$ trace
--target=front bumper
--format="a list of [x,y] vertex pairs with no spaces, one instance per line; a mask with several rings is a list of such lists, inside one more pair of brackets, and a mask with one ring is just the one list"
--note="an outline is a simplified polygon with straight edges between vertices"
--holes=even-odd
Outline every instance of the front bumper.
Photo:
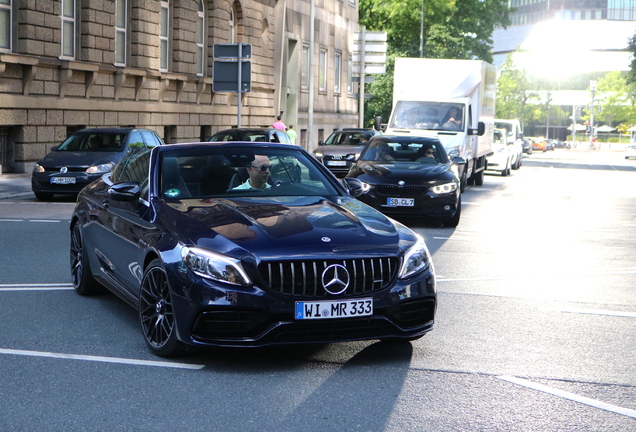
[[329,300],[340,300],[365,297],[373,297],[373,315],[353,318],[339,318],[312,320],[295,320],[295,302],[317,299],[287,296],[256,288],[242,288],[213,282],[185,273],[169,272],[169,278],[172,289],[175,315],[180,340],[190,345],[259,347],[268,345],[322,343],[389,338],[403,338],[408,339],[419,336],[433,329],[436,306],[435,277],[430,267],[407,281],[398,280],[392,287],[367,295],[349,296],[345,294],[324,299]]
[[[64,175],[57,171],[53,172],[33,173],[31,181],[32,191],[36,193],[65,194],[78,194],[85,186],[102,177],[103,173],[97,174],[88,174],[84,172],[69,172]],[[52,183],[53,179],[72,179],[73,183]]]

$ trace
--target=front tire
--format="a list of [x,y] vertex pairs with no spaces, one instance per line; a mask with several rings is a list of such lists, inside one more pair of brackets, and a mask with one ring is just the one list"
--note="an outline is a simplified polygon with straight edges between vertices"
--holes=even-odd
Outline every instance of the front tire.
[[94,278],[91,272],[88,258],[86,254],[82,231],[79,222],[73,226],[71,233],[70,258],[70,263],[73,286],[77,293],[84,296],[96,295],[102,292],[102,287]]
[[485,170],[481,170],[481,171],[475,174],[474,175],[474,181],[475,185],[480,186],[482,186],[484,182]]
[[442,224],[446,227],[457,227],[459,223],[461,215],[461,199],[460,197],[457,204],[457,208],[455,213],[451,218],[445,219]]
[[139,296],[139,316],[145,342],[154,354],[161,357],[171,357],[181,354],[185,348],[182,342],[178,340],[171,293],[165,269],[161,260],[155,259],[149,265],[144,273]]

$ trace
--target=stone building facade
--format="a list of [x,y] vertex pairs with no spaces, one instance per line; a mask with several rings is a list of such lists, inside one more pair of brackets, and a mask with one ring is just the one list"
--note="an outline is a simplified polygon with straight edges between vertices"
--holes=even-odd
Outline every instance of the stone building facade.
[[[219,44],[251,43],[251,91],[241,95],[241,126],[270,126],[280,113],[286,124],[293,124],[299,135],[299,144],[305,148],[325,138],[333,129],[357,125],[358,103],[353,94],[351,52],[353,32],[358,30],[356,0],[314,0],[314,38],[310,37],[310,1],[299,0],[1,0],[0,5],[0,162],[3,172],[28,172],[35,162],[72,133],[84,127],[133,126],[153,129],[168,143],[207,140],[213,132],[238,125],[238,93],[213,92],[213,45]],[[313,104],[309,104],[308,76],[313,75]],[[311,135],[307,131],[309,118],[313,118]],[[313,69],[309,71],[309,54],[313,55]]]

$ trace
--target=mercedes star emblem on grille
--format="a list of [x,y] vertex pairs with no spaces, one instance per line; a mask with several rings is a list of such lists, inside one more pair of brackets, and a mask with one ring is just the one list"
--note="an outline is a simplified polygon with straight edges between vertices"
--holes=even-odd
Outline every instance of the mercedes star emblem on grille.
[[332,264],[325,269],[322,274],[322,281],[324,289],[329,293],[335,295],[343,293],[349,285],[350,277],[348,270],[343,266],[339,264]]

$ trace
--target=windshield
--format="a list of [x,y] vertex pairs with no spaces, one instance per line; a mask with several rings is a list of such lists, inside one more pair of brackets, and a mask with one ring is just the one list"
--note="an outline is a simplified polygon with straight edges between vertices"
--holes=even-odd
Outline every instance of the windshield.
[[372,161],[376,163],[391,164],[406,162],[415,164],[432,165],[444,164],[449,162],[448,157],[441,143],[437,139],[423,138],[383,137],[375,137],[370,141],[369,145],[361,155],[359,161]]
[[248,146],[236,147],[220,147],[210,146],[206,148],[179,149],[162,152],[160,183],[161,194],[165,198],[170,199],[254,196],[332,196],[340,194],[331,181],[318,167],[313,158],[308,158],[301,152],[281,149],[265,148],[252,149]]
[[117,133],[96,132],[92,133],[78,133],[74,134],[65,141],[58,147],[57,151],[120,151],[123,149],[126,133]]
[[391,119],[389,125],[393,128],[439,130],[462,131],[464,127],[464,108],[463,104],[441,103],[433,102],[411,101],[399,101],[396,105]]
[[231,131],[227,132],[221,132],[216,134],[211,137],[210,142],[225,142],[230,141],[234,142],[239,141],[264,142],[268,142],[268,140],[265,132],[261,131]]
[[372,132],[357,131],[355,132],[336,132],[331,134],[325,142],[325,145],[357,146],[361,145],[365,145],[369,138],[373,135]]

